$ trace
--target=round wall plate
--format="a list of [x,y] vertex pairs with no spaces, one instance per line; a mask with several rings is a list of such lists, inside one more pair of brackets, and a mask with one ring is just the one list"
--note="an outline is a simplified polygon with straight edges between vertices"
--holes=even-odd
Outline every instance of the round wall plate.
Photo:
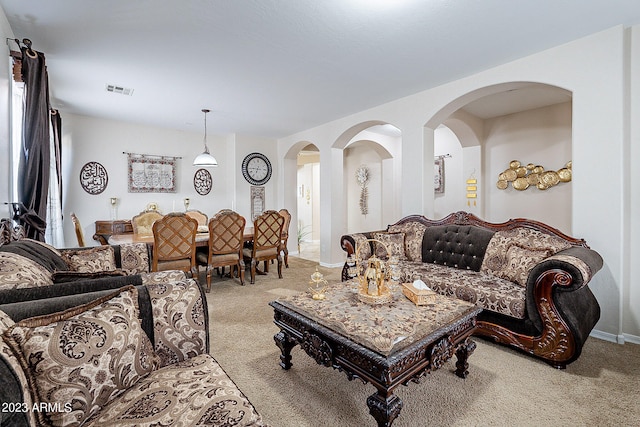
[[211,191],[213,182],[212,181],[212,177],[209,171],[203,168],[196,170],[194,177],[194,187],[197,193],[201,195],[207,195]]
[[102,193],[106,188],[108,184],[108,175],[104,166],[97,162],[88,162],[81,168],[79,178],[81,187],[88,193],[94,195]]

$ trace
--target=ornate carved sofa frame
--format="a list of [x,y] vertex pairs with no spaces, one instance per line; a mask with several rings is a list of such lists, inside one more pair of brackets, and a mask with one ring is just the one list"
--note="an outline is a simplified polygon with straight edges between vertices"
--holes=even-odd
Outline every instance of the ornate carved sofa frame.
[[[354,254],[358,244],[369,244],[367,256],[377,249],[367,239],[377,238],[390,239],[399,233],[404,234],[404,247],[408,260],[400,261],[401,281],[411,281],[417,275],[437,292],[473,302],[484,309],[478,318],[475,334],[515,348],[542,359],[556,368],[564,368],[579,357],[584,343],[600,316],[600,306],[587,285],[591,278],[604,264],[598,253],[590,249],[584,240],[571,237],[543,223],[525,219],[512,219],[503,223],[489,223],[469,213],[457,212],[439,220],[433,220],[417,215],[408,216],[382,230],[341,236],[341,247],[350,255]],[[342,281],[350,279],[348,266],[346,262],[342,274]]]

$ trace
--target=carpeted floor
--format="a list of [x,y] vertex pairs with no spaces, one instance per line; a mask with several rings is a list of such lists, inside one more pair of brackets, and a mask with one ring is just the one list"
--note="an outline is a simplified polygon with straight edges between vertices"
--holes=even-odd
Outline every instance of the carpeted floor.
[[[564,371],[556,370],[544,363],[506,348],[478,338],[476,350],[469,360],[469,377],[464,380],[453,375],[454,361],[425,378],[420,383],[398,388],[395,392],[405,403],[393,427],[436,426],[640,426],[640,346],[632,344],[620,345],[592,338],[587,341],[581,357]],[[360,426],[375,426],[375,422],[368,412],[365,399],[375,391],[374,387],[357,380],[349,381],[344,373],[318,365],[296,345],[292,353],[293,367],[287,372],[279,367],[279,351],[272,337],[279,330],[273,323],[273,310],[267,303],[280,297],[305,291],[317,263],[290,256],[290,269],[283,268],[283,279],[278,279],[275,265],[271,266],[269,275],[257,277],[255,285],[250,285],[240,286],[238,280],[213,278],[211,292],[207,295],[211,328],[211,353],[272,427]],[[318,268],[329,281],[340,281],[340,269]]]

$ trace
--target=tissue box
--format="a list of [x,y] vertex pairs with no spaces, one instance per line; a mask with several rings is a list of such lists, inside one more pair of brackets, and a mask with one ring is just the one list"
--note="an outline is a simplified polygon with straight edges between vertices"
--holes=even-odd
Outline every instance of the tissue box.
[[433,303],[437,297],[438,294],[432,290],[419,290],[414,287],[412,283],[402,283],[402,291],[405,296],[410,300],[417,305],[423,305]]

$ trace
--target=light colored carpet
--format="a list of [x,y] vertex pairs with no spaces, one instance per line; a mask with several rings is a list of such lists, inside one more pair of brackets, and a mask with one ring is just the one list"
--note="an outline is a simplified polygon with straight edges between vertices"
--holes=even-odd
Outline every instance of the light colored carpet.
[[[393,427],[440,426],[640,426],[640,346],[631,344],[619,345],[592,338],[587,341],[581,357],[564,371],[556,370],[543,362],[476,337],[477,348],[470,358],[469,377],[464,380],[454,375],[454,362],[427,376],[418,384],[412,383],[395,391],[405,404]],[[271,300],[306,290],[317,263],[290,256],[290,269],[283,268],[283,279],[278,279],[275,265],[271,266],[268,276],[257,276],[255,284],[242,286],[237,280],[212,278],[212,290],[207,296],[209,306],[211,337],[211,353],[272,427],[361,426],[376,426],[368,411],[366,399],[376,388],[359,380],[349,381],[344,373],[318,365],[297,346],[292,351],[292,367],[288,372],[279,367],[279,351],[272,338],[279,330],[273,323],[273,310],[268,304]],[[340,269],[318,268],[329,281],[340,281]]]

